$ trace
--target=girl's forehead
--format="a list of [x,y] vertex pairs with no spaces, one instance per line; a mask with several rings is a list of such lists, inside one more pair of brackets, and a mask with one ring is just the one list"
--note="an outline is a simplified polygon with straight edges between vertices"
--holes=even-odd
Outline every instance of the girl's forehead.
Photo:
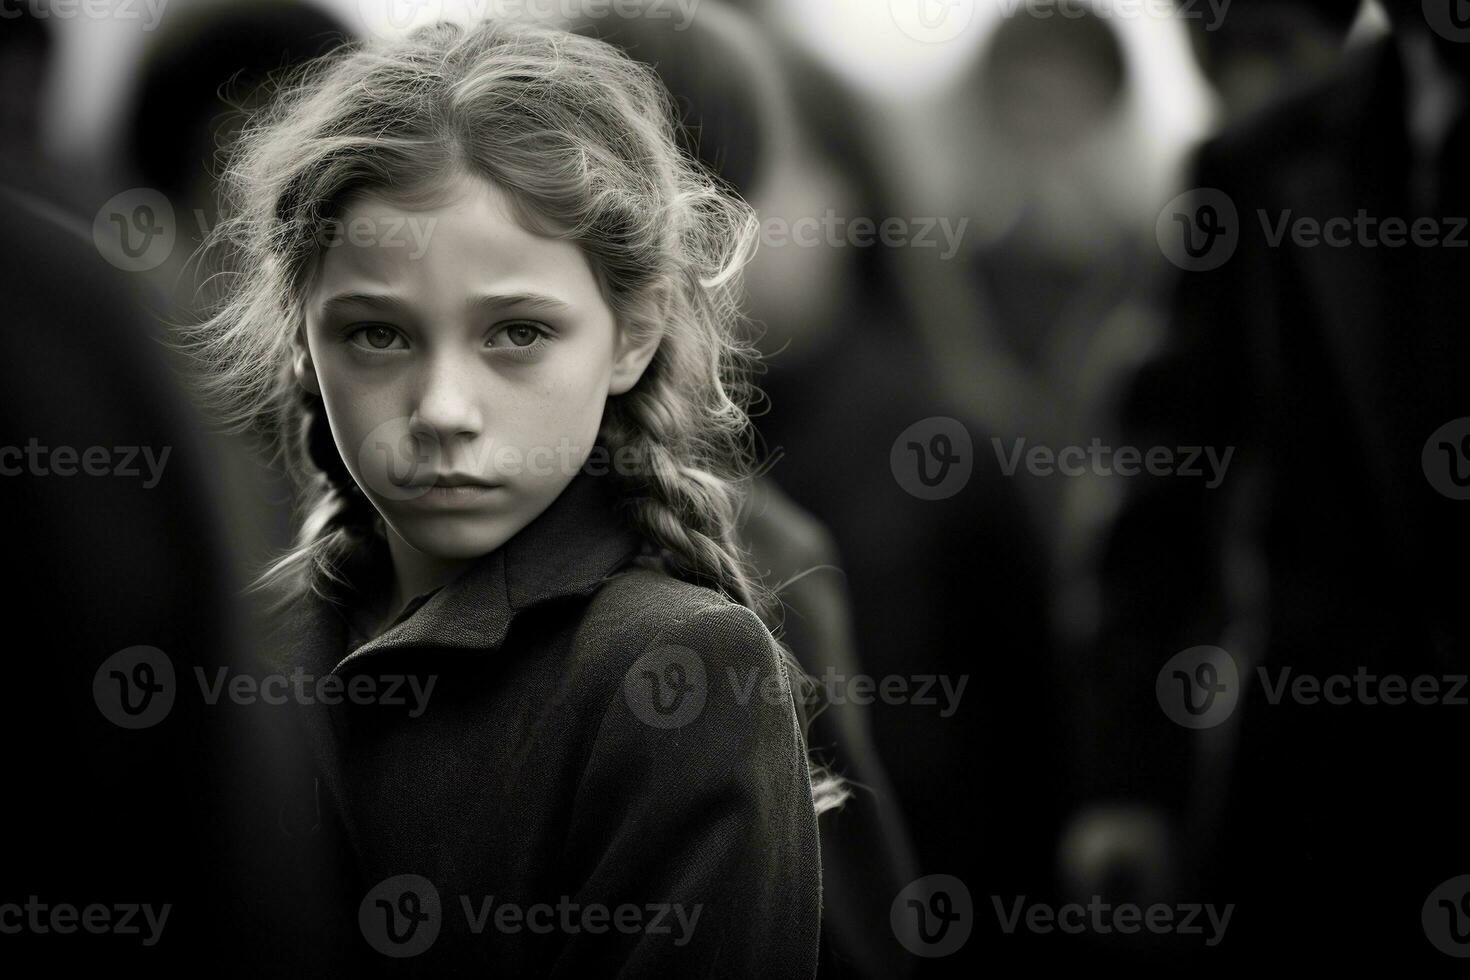
[[514,291],[558,295],[574,307],[601,296],[596,279],[586,255],[576,243],[528,228],[519,218],[510,193],[484,179],[458,175],[431,198],[415,194],[408,198],[388,190],[366,190],[352,197],[324,233],[320,244],[320,262],[310,302],[320,304],[336,293],[358,291],[370,286],[441,302],[457,301],[475,294]]

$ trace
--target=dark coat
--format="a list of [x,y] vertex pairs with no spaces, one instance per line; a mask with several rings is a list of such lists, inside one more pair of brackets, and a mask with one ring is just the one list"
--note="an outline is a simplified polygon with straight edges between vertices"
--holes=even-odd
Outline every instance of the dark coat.
[[347,621],[336,606],[316,597],[299,600],[284,624],[289,667],[311,678],[333,674],[388,695],[395,676],[414,675],[425,698],[405,683],[392,695],[408,702],[303,705],[302,720],[316,754],[322,811],[317,858],[340,849],[340,872],[328,871],[326,888],[340,935],[333,957],[347,973],[376,965],[422,975],[811,977],[816,965],[821,893],[817,830],[805,749],[786,674],[769,633],[752,611],[652,567],[600,481],[583,474],[537,520],[446,587],[414,602],[387,632],[349,651]]
[[[1245,963],[1307,935],[1353,936],[1352,942],[1321,952],[1324,962],[1440,955],[1423,937],[1418,912],[1430,890],[1466,866],[1457,772],[1464,711],[1445,704],[1298,703],[1288,696],[1274,703],[1265,681],[1342,676],[1455,677],[1470,667],[1470,633],[1463,614],[1470,515],[1427,479],[1425,445],[1441,424],[1470,415],[1470,343],[1462,305],[1470,250],[1387,245],[1349,234],[1345,244],[1301,246],[1288,233],[1274,246],[1266,230],[1285,220],[1375,219],[1464,216],[1463,198],[1416,203],[1403,71],[1396,45],[1388,42],[1360,52],[1329,85],[1291,100],[1202,148],[1191,185],[1224,192],[1238,213],[1238,245],[1219,268],[1181,276],[1168,342],[1136,386],[1130,419],[1133,445],[1237,447],[1228,478],[1214,491],[1196,479],[1164,479],[1134,486],[1103,570],[1104,640],[1085,679],[1099,697],[1095,768],[1112,776],[1099,793],[1152,796],[1186,816],[1199,895],[1225,895],[1242,909],[1230,943]],[[1222,645],[1239,663],[1240,700],[1228,722],[1209,734],[1184,732],[1157,710],[1155,676],[1171,655],[1198,644]],[[1464,171],[1447,167],[1446,195],[1464,194]]]

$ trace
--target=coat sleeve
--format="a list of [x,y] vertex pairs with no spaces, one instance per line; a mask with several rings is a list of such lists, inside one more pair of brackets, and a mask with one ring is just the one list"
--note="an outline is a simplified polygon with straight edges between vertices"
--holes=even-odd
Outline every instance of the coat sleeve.
[[[786,674],[768,630],[748,608],[723,602],[704,608],[644,643],[609,699],[575,796],[564,862],[585,927],[571,933],[557,955],[553,976],[810,977],[815,974],[820,918],[821,886],[817,830],[805,749]],[[588,916],[598,916],[604,928],[595,931]]]

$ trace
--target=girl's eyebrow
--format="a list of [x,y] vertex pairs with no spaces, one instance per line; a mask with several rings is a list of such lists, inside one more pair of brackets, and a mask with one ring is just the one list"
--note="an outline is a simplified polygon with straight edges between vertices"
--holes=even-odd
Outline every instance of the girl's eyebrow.
[[514,307],[534,312],[563,313],[571,312],[573,307],[564,301],[548,295],[528,292],[515,292],[500,294],[486,294],[473,298],[470,303],[471,308],[479,310]]
[[[514,292],[501,294],[484,294],[471,299],[468,306],[473,310],[502,309],[512,307],[530,312],[569,313],[574,309],[569,303],[548,295],[529,292]],[[408,308],[398,299],[390,295],[356,292],[347,292],[332,296],[322,301],[320,305],[323,315],[329,315],[334,312],[358,311],[364,308],[391,313],[406,313]]]
[[390,295],[353,292],[336,294],[324,300],[319,305],[324,316],[337,311],[359,310],[363,308],[397,313],[406,311],[404,305],[397,299]]

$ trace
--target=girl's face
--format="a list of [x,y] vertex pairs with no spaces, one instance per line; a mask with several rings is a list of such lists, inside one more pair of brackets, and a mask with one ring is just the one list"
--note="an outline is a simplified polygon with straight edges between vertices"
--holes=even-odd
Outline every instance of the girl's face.
[[546,509],[572,479],[594,446],[608,394],[620,394],[635,385],[652,356],[658,339],[636,348],[626,341],[579,246],[528,232],[514,219],[506,193],[481,179],[457,177],[445,206],[407,211],[377,195],[361,195],[324,240],[319,271],[305,310],[306,342],[294,365],[299,382],[323,398],[335,444],[352,476],[403,543],[435,559],[465,560],[494,551]]

